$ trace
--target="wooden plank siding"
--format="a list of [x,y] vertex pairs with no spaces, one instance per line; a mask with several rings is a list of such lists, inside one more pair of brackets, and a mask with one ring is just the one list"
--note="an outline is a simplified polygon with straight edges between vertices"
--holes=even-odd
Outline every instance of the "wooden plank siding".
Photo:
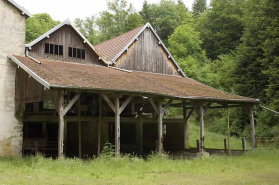
[[160,44],[158,40],[151,30],[147,28],[143,32],[139,37],[128,49],[116,62],[115,67],[130,70],[149,72],[167,74],[173,75],[182,76],[180,72],[179,73],[177,68],[172,60],[168,58],[168,56],[166,52]]
[[[71,26],[67,25],[65,25],[50,35],[49,38],[46,38],[34,45],[31,50],[29,48],[29,55],[36,58],[52,59],[55,60],[71,62],[86,64],[90,64],[105,65],[99,59],[98,55],[87,45],[81,37]],[[48,54],[45,53],[45,43],[54,44],[63,46],[63,56],[60,55]],[[71,47],[85,50],[85,58],[86,59],[69,57],[68,54],[68,47]]]

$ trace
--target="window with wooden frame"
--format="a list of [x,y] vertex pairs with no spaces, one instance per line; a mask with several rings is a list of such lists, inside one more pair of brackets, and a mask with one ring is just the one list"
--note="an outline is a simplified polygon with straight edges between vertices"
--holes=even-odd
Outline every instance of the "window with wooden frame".
[[45,43],[45,53],[48,54],[60,55],[63,56],[63,47],[62,45],[58,45],[54,44]]
[[85,50],[83,49],[81,49],[70,47],[68,49],[68,56],[73,58],[84,59],[85,59]]

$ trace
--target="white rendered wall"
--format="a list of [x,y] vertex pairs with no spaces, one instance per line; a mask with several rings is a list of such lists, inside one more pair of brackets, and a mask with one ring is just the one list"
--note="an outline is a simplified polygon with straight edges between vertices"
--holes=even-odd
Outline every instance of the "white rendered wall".
[[9,54],[24,55],[25,33],[25,25],[26,17],[21,15],[19,11],[11,5],[6,2],[7,1],[0,0],[0,156],[21,156],[22,148],[22,142],[23,132],[22,131],[23,125],[21,121],[15,118],[15,104],[14,100],[15,94],[15,78],[16,66],[12,62],[7,60],[7,55]]

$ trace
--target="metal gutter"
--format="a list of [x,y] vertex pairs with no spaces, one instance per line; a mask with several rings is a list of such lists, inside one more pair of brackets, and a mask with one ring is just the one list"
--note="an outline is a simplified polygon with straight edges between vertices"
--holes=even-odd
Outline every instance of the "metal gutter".
[[123,69],[115,67],[113,67],[108,64],[107,67],[110,68],[117,70],[124,71],[125,72],[132,73],[132,71],[130,70]]
[[41,62],[34,58],[30,56],[29,57],[28,50],[26,50],[26,56],[32,60],[39,64],[41,64]]
[[37,81],[41,84],[48,89],[50,89],[50,84],[39,76],[34,72],[31,70],[17,59],[13,56],[9,54],[8,57],[10,59],[20,67],[31,76]]

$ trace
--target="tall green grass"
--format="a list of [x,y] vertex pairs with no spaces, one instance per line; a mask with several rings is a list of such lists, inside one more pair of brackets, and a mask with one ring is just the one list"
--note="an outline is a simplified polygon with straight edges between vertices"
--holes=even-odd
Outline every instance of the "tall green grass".
[[279,180],[279,150],[275,151],[251,151],[242,156],[235,157],[217,156],[213,156],[208,159],[180,160],[173,160],[166,157],[160,157],[153,155],[146,160],[137,157],[125,156],[121,159],[104,158],[100,158],[92,160],[83,161],[78,159],[61,159],[57,160],[47,159],[40,157],[12,158],[0,158],[0,184],[85,184],[178,184],[278,184]]

